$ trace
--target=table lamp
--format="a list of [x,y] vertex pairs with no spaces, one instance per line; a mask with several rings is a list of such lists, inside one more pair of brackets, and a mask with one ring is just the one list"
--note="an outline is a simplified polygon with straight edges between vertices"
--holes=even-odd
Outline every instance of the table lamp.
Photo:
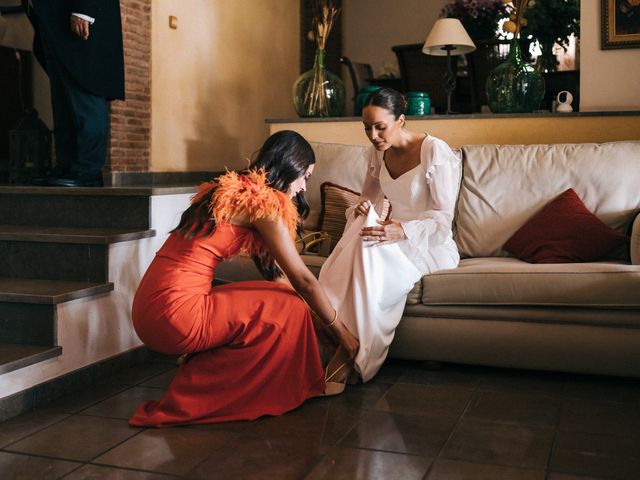
[[460,20],[453,18],[443,18],[437,20],[431,30],[422,48],[422,52],[429,55],[440,56],[447,55],[447,71],[443,79],[443,86],[447,95],[447,114],[453,113],[451,107],[451,97],[456,85],[456,78],[452,71],[451,62],[451,56],[464,54],[474,51],[476,47],[464,28]]

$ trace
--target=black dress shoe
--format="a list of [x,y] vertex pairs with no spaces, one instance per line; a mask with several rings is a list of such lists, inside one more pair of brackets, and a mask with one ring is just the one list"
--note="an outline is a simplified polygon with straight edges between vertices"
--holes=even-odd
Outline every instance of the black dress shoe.
[[28,181],[29,184],[39,186],[47,186],[51,185],[51,181],[56,178],[65,177],[68,173],[68,168],[64,167],[56,166],[52,170],[48,171],[45,175],[41,176],[33,177]]
[[49,181],[49,185],[55,186],[72,187],[88,187],[103,186],[102,173],[91,174],[71,171],[69,173],[63,176],[55,178],[51,178]]

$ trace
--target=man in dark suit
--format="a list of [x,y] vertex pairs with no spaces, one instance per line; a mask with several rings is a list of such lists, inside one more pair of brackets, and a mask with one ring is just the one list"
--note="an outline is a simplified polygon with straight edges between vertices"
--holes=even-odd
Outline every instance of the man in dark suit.
[[113,99],[124,99],[124,67],[120,7],[119,0],[25,0],[28,15],[35,29],[34,52],[50,78],[56,155],[56,167],[46,176],[35,179],[34,183],[61,186],[102,186],[102,171],[106,158],[109,129],[109,113],[108,102]]

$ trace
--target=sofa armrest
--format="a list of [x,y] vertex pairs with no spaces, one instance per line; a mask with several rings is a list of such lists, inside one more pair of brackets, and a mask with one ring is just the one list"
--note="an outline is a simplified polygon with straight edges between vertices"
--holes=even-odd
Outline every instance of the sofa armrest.
[[634,265],[640,265],[640,213],[637,214],[632,226],[631,232],[630,249],[630,253],[631,263]]

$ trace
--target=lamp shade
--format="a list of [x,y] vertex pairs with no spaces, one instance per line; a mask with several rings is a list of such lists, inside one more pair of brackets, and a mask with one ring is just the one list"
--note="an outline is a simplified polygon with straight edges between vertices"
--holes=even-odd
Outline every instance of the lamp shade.
[[[451,55],[459,55],[471,52],[477,48],[464,28],[460,20],[453,18],[443,18],[436,21],[427,38],[422,49],[423,53],[436,56],[443,56],[447,55],[447,51],[451,51]],[[449,45],[448,49],[442,48]]]

